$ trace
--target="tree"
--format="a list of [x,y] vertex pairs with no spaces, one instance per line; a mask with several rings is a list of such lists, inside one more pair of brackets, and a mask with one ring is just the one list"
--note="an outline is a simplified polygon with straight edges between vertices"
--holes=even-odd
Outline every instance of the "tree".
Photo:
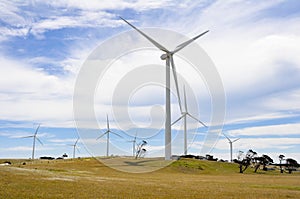
[[137,159],[139,157],[143,157],[145,155],[146,151],[145,147],[144,149],[143,147],[148,144],[147,143],[144,139],[141,143],[139,143],[137,147],[135,159]]
[[238,159],[235,159],[234,162],[239,164],[240,173],[243,173],[253,162],[253,158],[257,156],[257,153],[254,151],[250,149],[249,149],[244,158],[243,155],[244,152],[240,151],[238,157]]
[[257,170],[261,167],[259,166],[263,165],[263,170],[265,170],[266,172],[267,168],[266,166],[272,163],[273,163],[273,159],[271,158],[267,155],[263,155],[260,157],[254,157],[253,159],[255,163],[255,171],[253,172],[257,172]]
[[280,156],[279,154],[280,168],[280,172],[283,173],[282,161],[283,161],[285,156],[281,154]]
[[287,168],[287,169],[291,175],[292,171],[299,167],[300,167],[300,166],[297,162],[297,161],[291,158],[287,158],[286,160]]

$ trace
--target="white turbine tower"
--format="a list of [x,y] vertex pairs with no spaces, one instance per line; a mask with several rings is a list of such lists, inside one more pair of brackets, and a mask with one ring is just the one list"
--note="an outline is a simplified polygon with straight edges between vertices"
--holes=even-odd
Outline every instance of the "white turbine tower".
[[137,135],[137,131],[134,138],[134,139],[127,142],[132,142],[133,144],[132,148],[133,147],[132,151],[133,149],[133,157],[135,157],[136,141]]
[[233,149],[232,144],[240,139],[241,138],[238,138],[232,141],[230,138],[223,133],[224,136],[228,139],[230,146],[230,162],[232,162],[232,153]]
[[33,138],[33,145],[32,156],[32,160],[34,160],[35,150],[35,145],[37,139],[39,141],[42,146],[43,144],[39,138],[37,136],[38,131],[40,127],[40,124],[39,124],[34,134],[34,135],[22,137],[20,138]]
[[184,155],[187,155],[187,118],[188,116],[201,124],[205,127],[207,127],[204,123],[199,120],[188,112],[187,102],[185,88],[184,86],[184,101],[185,111],[183,111],[181,112],[181,116],[175,121],[170,125],[173,125],[182,119],[184,120]]
[[109,137],[110,133],[114,134],[120,137],[120,138],[124,138],[123,137],[114,132],[113,133],[110,129],[109,123],[108,116],[107,114],[107,129],[105,133],[104,133],[95,140],[97,140],[104,136],[105,135],[107,135],[107,148],[106,155],[108,158],[109,154]]
[[79,138],[77,138],[76,142],[74,144],[68,145],[73,147],[73,160],[75,157],[75,149],[77,148],[78,151],[77,144],[79,140]]
[[208,32],[208,30],[185,42],[179,45],[172,51],[167,50],[167,49],[140,30],[121,17],[120,18],[124,21],[130,26],[137,31],[153,44],[155,46],[160,50],[164,52],[164,54],[159,57],[163,60],[166,60],[166,111],[165,132],[165,158],[166,160],[170,160],[172,155],[171,150],[171,116],[170,95],[170,64],[171,64],[173,71],[173,75],[174,77],[178,100],[180,108],[181,113],[182,111],[180,97],[178,88],[178,84],[176,70],[173,58],[173,55],[200,37]]

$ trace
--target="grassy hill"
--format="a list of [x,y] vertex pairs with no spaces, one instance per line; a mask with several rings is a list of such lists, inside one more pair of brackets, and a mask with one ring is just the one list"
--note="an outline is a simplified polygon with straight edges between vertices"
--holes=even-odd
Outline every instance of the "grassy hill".
[[[0,198],[273,198],[300,198],[300,175],[297,173],[291,175],[287,174],[280,174],[276,171],[272,172],[262,172],[259,174],[254,174],[252,170],[245,174],[239,174],[237,165],[236,164],[185,159],[174,161],[168,166],[159,170],[146,173],[133,173],[123,172],[110,168],[93,158],[82,158],[84,159],[52,160],[53,161],[41,160],[32,161],[24,160],[9,160],[14,164],[10,166],[0,166],[0,172],[1,178],[0,185],[1,189]],[[137,167],[146,166],[154,167],[156,163],[160,165],[162,160],[153,160],[145,159],[132,161],[128,159],[122,159],[118,163],[122,167],[128,167],[129,163]]]

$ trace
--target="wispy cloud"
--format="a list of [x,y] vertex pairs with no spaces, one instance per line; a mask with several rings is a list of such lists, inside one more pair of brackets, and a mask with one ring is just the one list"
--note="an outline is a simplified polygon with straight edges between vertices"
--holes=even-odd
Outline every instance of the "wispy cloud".
[[[297,148],[299,147],[300,139],[300,138],[242,138],[233,144],[235,149],[236,150],[241,150],[246,151],[250,149],[252,149],[259,152],[259,151],[263,151],[266,149],[272,149],[276,148],[276,151],[284,150],[288,149]],[[229,149],[229,145],[227,139],[221,139],[214,148],[219,149],[223,149],[221,150]]]
[[299,135],[300,124],[299,123],[296,123],[292,124],[287,124],[269,125],[259,126],[243,128],[235,130],[230,130],[228,131],[231,136],[263,136],[267,135],[284,136],[295,135]]

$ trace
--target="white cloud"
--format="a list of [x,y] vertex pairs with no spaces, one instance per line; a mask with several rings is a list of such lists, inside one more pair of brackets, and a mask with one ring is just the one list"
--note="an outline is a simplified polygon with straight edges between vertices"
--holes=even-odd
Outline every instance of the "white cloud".
[[[276,152],[282,150],[282,154],[283,153],[288,149],[290,149],[298,146],[300,142],[300,138],[242,138],[234,143],[233,142],[233,147],[235,151],[241,150],[243,151],[247,151],[248,149],[252,149],[257,152],[262,153],[264,150],[269,149],[276,148]],[[216,149],[220,149],[225,150],[229,149],[229,144],[227,140],[223,139],[219,140],[215,147]]]
[[[12,151],[10,152],[19,151],[32,151],[32,147],[20,146],[16,146],[18,147],[11,147],[5,148],[1,148],[1,151],[7,151],[5,152]],[[55,148],[40,147],[39,146],[38,151],[45,151],[52,150]]]
[[63,16],[52,16],[48,18],[43,20],[39,20],[39,21],[32,24],[32,29],[29,31],[36,36],[40,36],[42,34],[47,31],[56,30],[66,28],[82,28],[80,27],[87,28],[108,27],[114,27],[119,26],[120,23],[118,21],[111,19],[115,16],[114,15],[104,12],[99,11],[97,12],[82,12],[81,11],[79,15]]
[[265,121],[275,119],[282,119],[291,117],[296,116],[298,116],[298,114],[289,113],[273,112],[273,111],[269,113],[264,112],[260,113],[262,114],[256,115],[249,111],[248,113],[244,113],[242,118],[240,115],[240,112],[239,112],[235,114],[230,114],[234,116],[232,120],[227,120],[226,123],[229,124],[250,123],[252,122]]
[[[168,5],[172,5],[174,4],[172,1],[168,0],[157,1],[153,0],[141,0],[133,1],[111,0],[92,0],[88,2],[84,2],[79,0],[72,0],[68,1],[60,0],[55,0],[47,3],[51,5],[58,8],[60,7],[64,7],[70,9],[80,9],[90,11],[105,10],[110,9],[114,10],[133,9],[140,11],[164,7]],[[38,2],[44,2],[42,1],[35,1]]]
[[1,151],[32,151],[32,147],[19,146],[17,147],[12,147],[6,148],[2,148]]
[[1,75],[0,84],[0,93],[1,97],[0,104],[2,108],[1,120],[23,120],[41,122],[46,124],[50,121],[56,123],[64,121],[65,122],[72,120],[72,80],[68,77],[60,78],[56,76],[47,74],[30,66],[18,61],[8,59],[1,57],[1,62],[0,71]]
[[296,124],[288,124],[270,125],[260,126],[243,128],[235,130],[230,130],[228,131],[231,136],[256,136],[271,135],[282,136],[295,135],[299,135],[300,124],[298,123],[294,123]]

